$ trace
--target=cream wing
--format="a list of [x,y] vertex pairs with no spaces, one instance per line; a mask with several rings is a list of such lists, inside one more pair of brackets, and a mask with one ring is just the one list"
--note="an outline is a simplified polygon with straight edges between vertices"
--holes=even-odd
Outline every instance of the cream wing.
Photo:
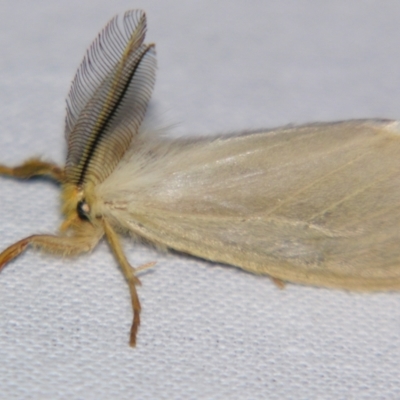
[[200,257],[237,266],[257,274],[268,274],[274,277],[293,282],[359,290],[386,290],[400,287],[400,131],[398,122],[382,120],[356,120],[347,122],[313,124],[193,140],[174,140],[140,134],[124,158],[110,176],[96,188],[104,214],[130,231],[160,245]]

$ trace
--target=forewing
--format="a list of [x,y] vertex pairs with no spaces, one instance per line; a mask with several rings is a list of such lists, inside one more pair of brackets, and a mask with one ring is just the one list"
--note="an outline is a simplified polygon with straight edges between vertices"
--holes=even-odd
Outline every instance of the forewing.
[[[268,274],[288,281],[361,290],[379,290],[400,288],[400,140],[398,123],[390,121],[351,121],[335,124],[318,124],[197,141],[145,142],[142,149],[104,183],[100,194],[106,202],[109,215],[116,218],[130,230],[152,241],[171,248],[211,260],[235,265],[255,273]],[[153,148],[151,159],[147,155],[147,145]],[[107,189],[108,182],[113,184],[114,194]]]
[[127,11],[120,22],[118,17],[113,18],[98,36],[88,50],[84,59],[75,76],[67,101],[66,134],[68,149],[66,172],[68,181],[76,185],[81,185],[89,181],[96,184],[104,180],[112,171],[124,154],[136,134],[144,117],[155,79],[156,60],[153,46],[143,44],[146,28],[146,17],[142,11]]

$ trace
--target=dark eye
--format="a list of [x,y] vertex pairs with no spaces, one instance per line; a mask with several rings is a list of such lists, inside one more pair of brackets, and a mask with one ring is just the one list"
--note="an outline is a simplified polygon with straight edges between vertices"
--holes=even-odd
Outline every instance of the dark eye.
[[86,200],[82,200],[78,202],[77,207],[77,213],[80,219],[89,221],[89,215],[90,209],[89,205],[84,201]]

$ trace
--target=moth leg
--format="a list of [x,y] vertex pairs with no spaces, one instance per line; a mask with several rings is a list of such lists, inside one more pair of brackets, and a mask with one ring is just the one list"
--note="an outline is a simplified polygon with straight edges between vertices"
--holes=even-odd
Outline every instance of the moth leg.
[[40,249],[46,252],[66,256],[71,256],[91,251],[97,244],[103,235],[102,229],[97,228],[86,222],[74,229],[73,235],[69,236],[41,235],[32,235],[17,242],[5,249],[0,255],[0,272],[4,267],[4,266],[15,258],[25,250],[29,245]]
[[52,163],[42,161],[36,158],[33,158],[16,167],[10,168],[0,164],[0,175],[8,176],[16,178],[24,179],[28,179],[35,176],[47,176],[56,181],[60,183],[64,181],[64,170],[57,165]]
[[280,289],[285,289],[286,286],[286,282],[278,278],[272,277],[271,278],[272,282]]
[[[136,270],[130,265],[124,253],[117,234],[106,220],[103,220],[105,234],[112,250],[117,260],[128,283],[131,297],[132,307],[134,316],[130,334],[130,346],[135,347],[137,333],[140,323],[141,304],[136,289],[136,285],[141,285],[140,280],[135,275]],[[145,266],[151,266],[155,263],[150,263]]]

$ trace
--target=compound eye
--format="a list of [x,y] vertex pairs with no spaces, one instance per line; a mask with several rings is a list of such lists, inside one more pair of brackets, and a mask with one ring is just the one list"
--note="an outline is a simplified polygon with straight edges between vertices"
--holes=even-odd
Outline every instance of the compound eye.
[[78,202],[77,207],[77,213],[80,219],[89,221],[89,217],[90,209],[89,205],[87,204],[85,200],[82,200]]

